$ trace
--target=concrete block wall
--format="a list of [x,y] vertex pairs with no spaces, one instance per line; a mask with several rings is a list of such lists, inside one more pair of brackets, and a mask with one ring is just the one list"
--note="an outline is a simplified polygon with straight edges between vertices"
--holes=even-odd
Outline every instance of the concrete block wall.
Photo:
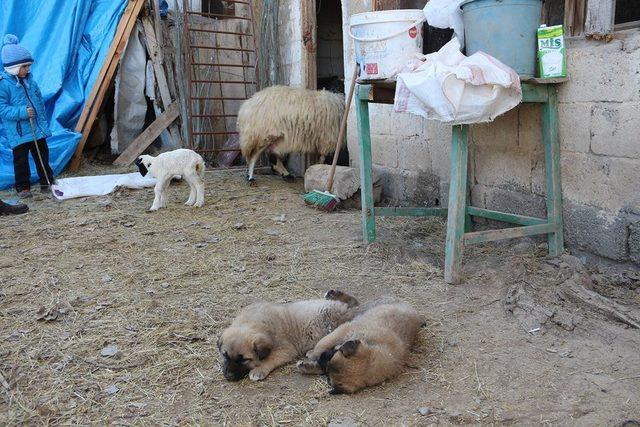
[[[640,264],[640,31],[627,30],[616,33],[616,38],[608,43],[579,39],[567,40],[569,82],[562,85],[559,91],[559,129],[561,144],[562,178],[565,228],[565,239],[569,250],[582,251],[613,260]],[[491,123],[471,126],[471,169],[473,177],[472,200],[475,206],[543,217],[546,213],[544,164],[539,105],[522,105]],[[371,105],[370,110],[374,165],[382,175],[385,203],[392,205],[430,205],[447,202],[450,161],[451,127],[410,115],[393,113],[392,106]],[[343,19],[345,34],[345,76],[351,75],[355,52],[346,32],[350,14],[364,11],[362,6],[346,5],[343,1]],[[355,108],[349,120],[348,145],[353,165],[359,164]]]

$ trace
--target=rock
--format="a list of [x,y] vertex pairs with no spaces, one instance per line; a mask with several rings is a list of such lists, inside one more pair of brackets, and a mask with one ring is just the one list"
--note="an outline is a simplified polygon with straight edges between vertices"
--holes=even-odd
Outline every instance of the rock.
[[447,340],[448,345],[452,347],[456,347],[457,346],[459,341],[457,337],[453,336],[454,337],[448,337]]
[[[360,181],[358,169],[349,167],[339,166],[336,169],[332,194],[336,195],[339,199],[344,200],[349,198],[355,194],[360,188]],[[305,187],[305,191],[309,192],[313,190],[325,190],[327,180],[331,166],[322,164],[311,165],[306,171],[304,179]],[[381,179],[374,171],[373,181],[374,185]]]
[[170,284],[169,286],[169,283],[165,283],[167,282],[163,283],[159,286],[161,286],[161,288],[165,289],[169,288]]
[[245,229],[246,227],[244,223],[240,222],[233,225],[233,228],[237,230]]
[[104,390],[105,394],[110,395],[112,395],[118,392],[120,390],[115,384],[108,387]]
[[308,403],[313,406],[318,405],[319,401],[316,399],[310,399]]
[[194,246],[197,248],[206,248],[208,245],[208,243],[198,243]]
[[426,416],[430,414],[431,412],[431,410],[429,408],[425,407],[420,407],[419,409],[418,407],[418,412],[419,412],[421,416]]
[[105,283],[111,282],[113,280],[111,276],[107,274],[106,274],[101,277],[102,282]]
[[457,418],[462,416],[462,412],[458,410],[454,409],[450,411],[448,415],[449,415],[450,418]]
[[112,344],[105,347],[101,350],[100,355],[103,357],[110,357],[115,356],[118,352],[119,351],[117,346]]
[[220,237],[214,236],[212,236],[206,240],[206,243],[210,243],[213,244],[221,242],[222,239]]

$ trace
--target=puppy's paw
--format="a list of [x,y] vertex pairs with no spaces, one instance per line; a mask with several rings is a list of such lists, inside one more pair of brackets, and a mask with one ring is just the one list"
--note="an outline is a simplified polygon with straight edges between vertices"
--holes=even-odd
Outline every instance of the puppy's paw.
[[266,372],[258,368],[254,368],[256,369],[251,370],[249,374],[249,376],[250,380],[255,381],[259,381],[263,380],[268,376],[269,372]]
[[299,372],[306,375],[318,375],[322,373],[322,370],[319,364],[310,360],[301,360],[297,362],[296,367]]
[[350,295],[338,290],[329,290],[325,295],[325,299],[330,300],[338,301],[347,304],[350,309],[359,305],[358,300]]

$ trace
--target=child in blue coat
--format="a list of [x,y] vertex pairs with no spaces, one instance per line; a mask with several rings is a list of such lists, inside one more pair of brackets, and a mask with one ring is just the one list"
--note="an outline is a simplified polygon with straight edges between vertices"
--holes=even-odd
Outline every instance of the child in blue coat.
[[[1,53],[1,58],[4,70],[0,71],[0,123],[5,133],[9,147],[13,150],[13,158],[16,190],[20,198],[32,197],[30,189],[29,151],[33,157],[40,180],[41,192],[49,192],[48,182],[54,183],[53,173],[49,165],[49,154],[46,139],[51,136],[41,92],[33,77],[30,73],[30,66],[34,62],[30,52],[20,45],[17,36],[9,34],[4,37]],[[44,171],[41,165],[34,139],[36,139],[44,168]]]

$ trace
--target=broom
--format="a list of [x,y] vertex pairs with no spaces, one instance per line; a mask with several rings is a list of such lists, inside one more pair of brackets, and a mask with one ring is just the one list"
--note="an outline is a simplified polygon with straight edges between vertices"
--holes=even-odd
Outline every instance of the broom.
[[356,83],[358,68],[357,63],[354,68],[351,84],[341,123],[339,134],[327,183],[327,191],[313,190],[306,194],[303,199],[306,204],[328,212],[334,210],[339,201],[338,197],[331,193],[333,185],[339,154],[346,130],[347,121]]

